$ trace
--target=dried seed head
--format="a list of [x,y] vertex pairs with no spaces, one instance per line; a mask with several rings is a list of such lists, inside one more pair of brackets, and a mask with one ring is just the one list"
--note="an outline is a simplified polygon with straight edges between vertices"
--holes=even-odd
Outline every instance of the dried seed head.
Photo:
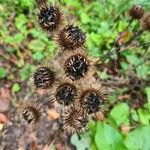
[[82,91],[81,89],[82,93],[80,95],[79,100],[81,104],[81,106],[85,109],[88,114],[92,114],[97,112],[103,109],[103,106],[106,101],[106,94],[107,96],[105,89],[98,85],[96,86],[91,87],[89,88],[85,88],[87,89]]
[[150,31],[150,14],[148,14],[144,16],[141,21],[141,27],[145,30],[146,30]]
[[63,106],[67,106],[75,102],[75,100],[77,96],[77,89],[75,85],[70,81],[68,80],[70,79],[65,78],[62,80],[58,81],[55,85],[53,90],[52,91],[51,97],[51,101],[54,105],[55,106],[59,105]]
[[103,103],[103,101],[101,97],[97,91],[90,89],[92,90],[85,91],[82,95],[81,100],[82,98],[82,104],[87,111],[89,115],[90,114],[95,113],[99,111],[101,107],[101,106]]
[[21,118],[22,120],[23,118],[23,121],[29,125],[31,125],[32,123],[32,125],[38,122],[40,118],[41,114],[40,107],[38,104],[33,103],[31,104],[23,104],[19,109],[19,114]]
[[70,56],[65,62],[64,67],[65,73],[70,79],[74,80],[78,80],[85,76],[86,76],[89,71],[91,66],[89,65],[91,65],[90,62],[85,55],[82,55],[81,53],[77,53],[75,54]]
[[33,81],[36,88],[46,89],[50,87],[54,84],[55,78],[55,72],[50,69],[47,67],[39,67],[35,72],[33,76]]
[[77,26],[70,25],[66,27],[61,31],[60,32],[58,36],[58,39],[57,40],[59,45],[61,46],[62,50],[75,50],[80,47],[82,47],[86,39],[86,36],[84,32]]
[[144,13],[144,9],[140,6],[136,6],[134,5],[133,7],[129,9],[129,16],[133,19],[141,19],[143,17]]
[[63,130],[69,134],[72,134],[76,132],[79,133],[84,132],[86,130],[86,126],[88,122],[88,119],[84,111],[75,107],[71,106],[72,107],[67,107],[62,114],[61,119],[62,117],[62,126]]
[[75,97],[77,94],[77,90],[75,86],[75,85],[68,83],[63,83],[65,84],[61,84],[58,88],[56,92],[56,97],[57,101],[61,104],[68,105],[73,102]]
[[62,15],[58,7],[55,7],[51,5],[46,3],[45,1],[45,4],[42,0],[40,3],[39,1],[39,7],[38,20],[39,24],[41,27],[43,29],[47,31],[51,31],[50,32],[55,30],[59,28],[62,20]]

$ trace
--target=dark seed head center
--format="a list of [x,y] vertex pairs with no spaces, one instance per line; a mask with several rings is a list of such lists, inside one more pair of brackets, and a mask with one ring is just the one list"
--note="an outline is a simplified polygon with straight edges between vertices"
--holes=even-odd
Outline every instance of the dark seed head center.
[[59,103],[66,105],[68,105],[72,102],[74,101],[74,97],[76,96],[76,91],[77,93],[76,88],[74,85],[67,83],[63,84],[65,85],[60,85],[57,90],[56,97]]
[[77,80],[84,76],[85,76],[85,75],[87,72],[89,68],[89,64],[85,57],[81,55],[77,55],[79,54],[73,56],[67,60],[65,66],[66,66],[65,70],[69,77],[73,80]]
[[83,33],[82,30],[77,26],[73,27],[71,24],[67,29],[66,27],[66,31],[68,34],[68,36],[72,41],[80,44],[84,42],[86,38],[84,31]]
[[46,8],[42,10],[39,14],[39,18],[40,22],[41,23],[54,22],[55,18],[55,11],[51,6],[50,8]]
[[89,114],[91,113],[95,113],[95,112],[99,111],[100,107],[102,104],[102,100],[100,95],[95,91],[89,91],[85,93],[83,97],[83,101],[84,105],[86,108]]

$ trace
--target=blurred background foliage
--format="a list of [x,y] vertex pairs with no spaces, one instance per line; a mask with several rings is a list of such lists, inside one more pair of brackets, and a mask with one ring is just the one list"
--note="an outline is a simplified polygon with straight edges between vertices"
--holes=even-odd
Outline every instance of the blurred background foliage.
[[[89,131],[79,138],[76,134],[71,137],[71,143],[79,150],[83,150],[87,148],[94,150],[149,150],[150,148],[150,85],[145,83],[149,83],[150,67],[149,63],[145,59],[150,56],[150,47],[145,56],[143,56],[144,48],[138,47],[134,47],[120,53],[119,66],[115,74],[109,73],[113,66],[115,56],[112,56],[103,62],[97,73],[96,77],[105,82],[114,76],[120,78],[130,78],[127,74],[130,67],[133,68],[137,80],[144,83],[137,91],[142,98],[141,99],[136,95],[136,99],[140,99],[140,102],[132,97],[129,92],[131,92],[130,86],[124,86],[118,87],[109,94],[109,99],[112,106],[111,111],[106,114],[104,121],[91,121],[89,124]],[[0,81],[5,81],[10,83],[10,88],[12,93],[16,93],[23,89],[23,83],[25,83],[37,65],[41,64],[41,62],[48,61],[55,53],[57,49],[56,43],[55,43],[42,32],[36,21],[36,8],[34,0],[6,0],[4,1],[0,0],[0,77]],[[68,0],[56,1],[50,1],[59,5],[63,12],[67,15],[68,23],[74,22],[74,24],[79,25],[86,32],[87,38],[86,45],[87,51],[91,57],[103,58],[104,55],[112,45],[112,43],[119,33],[125,29],[128,24],[129,19],[126,12],[134,4],[138,4],[143,6],[146,10],[150,10],[150,4],[149,0],[73,0]],[[150,33],[145,33],[140,39],[148,43],[150,38]],[[126,100],[119,98],[126,93],[131,96]]]

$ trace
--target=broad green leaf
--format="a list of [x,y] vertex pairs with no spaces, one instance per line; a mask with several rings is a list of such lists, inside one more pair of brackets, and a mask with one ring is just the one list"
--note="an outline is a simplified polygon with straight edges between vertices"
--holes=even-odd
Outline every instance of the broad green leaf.
[[129,133],[126,139],[125,140],[125,144],[128,149],[129,150],[150,150],[150,140],[149,142],[150,138],[150,125],[146,126],[140,127]]
[[6,70],[2,67],[0,67],[0,79],[5,77],[6,73]]
[[29,49],[36,51],[40,51],[44,50],[45,46],[46,46],[44,42],[40,40],[32,40],[29,44],[29,46],[28,44]]
[[112,110],[110,113],[110,116],[116,124],[118,126],[120,126],[122,124],[128,124],[129,122],[129,118],[128,117],[129,113],[129,109],[128,105],[124,103],[119,103],[121,104],[116,105]]
[[18,83],[14,83],[12,87],[12,92],[16,93],[16,92],[20,91],[20,85]]
[[129,63],[133,65],[137,65],[141,63],[141,60],[135,55],[127,55],[126,57]]
[[95,142],[98,149],[99,150],[125,150],[125,145],[124,147],[123,139],[121,135],[118,131],[109,125],[105,123],[98,122],[97,125],[97,129],[96,127],[97,131],[95,137]]
[[90,145],[90,138],[87,136],[80,137],[82,138],[80,140],[77,134],[73,134],[71,137],[71,142],[75,147],[76,145],[76,149],[78,150],[82,150],[89,149]]

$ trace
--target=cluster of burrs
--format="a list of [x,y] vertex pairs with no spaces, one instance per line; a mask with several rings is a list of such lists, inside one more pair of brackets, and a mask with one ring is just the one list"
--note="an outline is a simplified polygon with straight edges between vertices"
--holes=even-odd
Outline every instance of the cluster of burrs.
[[[46,1],[44,0],[37,0],[38,10],[38,22],[42,30],[49,34],[53,40],[56,41],[59,47],[57,53],[53,58],[47,65],[43,65],[37,68],[32,77],[33,84],[36,90],[39,89],[45,90],[48,92],[50,105],[55,109],[60,108],[60,126],[62,130],[69,134],[71,134],[75,132],[79,133],[85,131],[89,118],[90,117],[99,112],[104,110],[107,95],[106,90],[102,88],[101,84],[96,82],[93,76],[95,72],[95,66],[96,60],[89,57],[86,53],[84,44],[86,39],[86,35],[78,26],[70,25],[65,25],[65,17],[60,10],[59,6],[54,6]],[[27,104],[24,108],[22,112],[22,116],[27,123],[36,122],[39,120],[40,116],[39,108],[38,108],[31,104]]]
[[[35,88],[37,90],[41,89],[47,91],[50,105],[57,110],[59,107],[60,113],[60,127],[68,134],[84,132],[87,126],[89,118],[99,113],[104,111],[107,103],[107,93],[105,89],[101,85],[93,76],[96,70],[95,65],[97,61],[87,55],[84,44],[86,40],[86,36],[80,27],[76,26],[73,24],[68,24],[65,18],[67,18],[62,12],[58,6],[50,4],[45,0],[36,0],[38,8],[38,15],[37,13],[38,22],[42,30],[45,32],[56,42],[59,47],[56,54],[51,61],[49,61],[47,65],[42,65],[38,67],[32,76],[32,81]],[[136,20],[140,20],[142,29],[139,34],[146,30],[150,30],[150,15],[144,14],[144,9],[138,6],[134,6],[129,10],[129,14],[131,18],[131,22],[136,19]],[[24,119],[28,124],[35,123],[39,120],[40,114],[39,107],[31,104],[25,105],[21,114]]]

